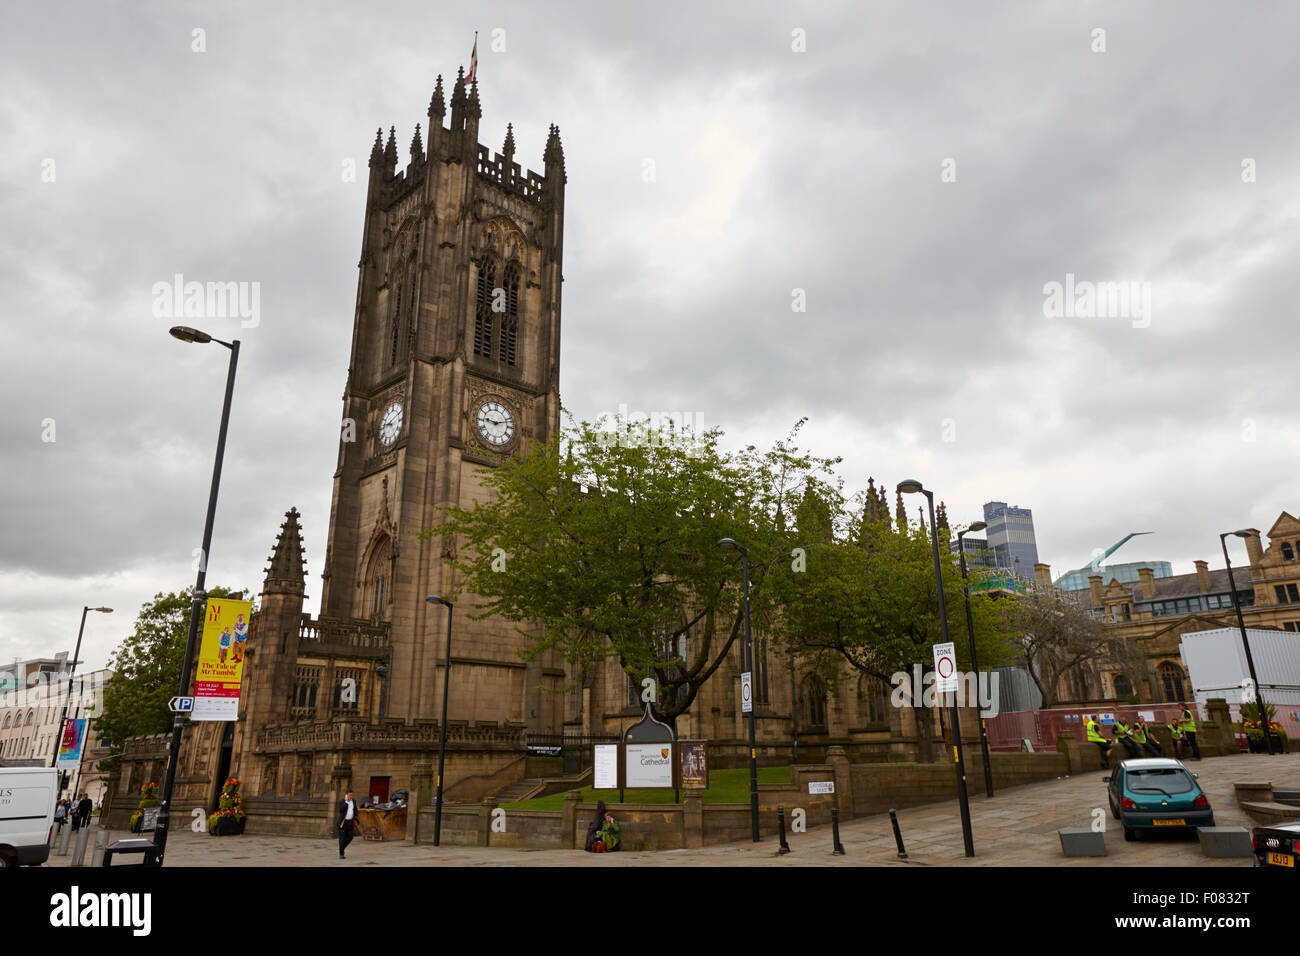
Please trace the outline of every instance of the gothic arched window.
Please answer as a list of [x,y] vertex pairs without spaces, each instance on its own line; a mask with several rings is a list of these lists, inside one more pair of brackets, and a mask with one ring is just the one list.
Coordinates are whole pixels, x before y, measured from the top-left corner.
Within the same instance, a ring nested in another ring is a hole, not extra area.
[[497,356],[499,361],[513,366],[517,364],[518,303],[519,295],[519,269],[512,263],[505,268],[502,287],[504,311],[498,323],[499,335],[497,346]]
[[1184,697],[1184,689],[1181,669],[1177,665],[1170,662],[1163,662],[1158,669],[1158,678],[1164,693],[1164,701],[1169,702],[1181,702]]
[[383,619],[391,598],[391,563],[392,557],[391,540],[386,537],[373,548],[364,579],[364,597],[363,614],[373,619]]
[[886,708],[889,695],[889,688],[883,681],[876,677],[868,675],[864,675],[859,678],[858,689],[859,700],[862,705],[862,715],[869,723],[883,723],[888,721],[888,712]]
[[814,728],[824,728],[826,723],[826,691],[824,682],[816,675],[809,675],[802,683],[800,690],[800,699],[799,703],[801,724],[810,730]]
[[479,263],[477,284],[473,349],[474,356],[492,357],[493,321],[493,304],[495,285],[496,265],[493,260],[486,258]]
[[1114,676],[1114,686],[1115,698],[1118,700],[1124,700],[1133,695],[1133,687],[1131,681],[1123,674]]
[[391,313],[389,326],[390,342],[389,366],[396,364],[397,359],[402,297],[402,282],[399,280],[396,286],[394,303]]

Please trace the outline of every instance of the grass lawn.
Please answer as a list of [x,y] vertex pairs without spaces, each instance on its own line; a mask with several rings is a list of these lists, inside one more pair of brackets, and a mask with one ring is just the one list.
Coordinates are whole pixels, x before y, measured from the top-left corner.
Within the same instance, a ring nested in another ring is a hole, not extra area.
[[[710,770],[709,775],[710,788],[703,792],[703,803],[708,804],[748,804],[749,798],[748,768]],[[566,794],[562,792],[543,797],[504,804],[504,808],[510,810],[531,810],[560,811]],[[625,790],[623,802],[645,804],[673,804],[673,790]],[[786,766],[759,767],[757,772],[759,784],[791,783],[790,766]],[[592,803],[602,799],[611,804],[618,800],[618,791],[598,791],[586,786],[580,790],[582,802]]]

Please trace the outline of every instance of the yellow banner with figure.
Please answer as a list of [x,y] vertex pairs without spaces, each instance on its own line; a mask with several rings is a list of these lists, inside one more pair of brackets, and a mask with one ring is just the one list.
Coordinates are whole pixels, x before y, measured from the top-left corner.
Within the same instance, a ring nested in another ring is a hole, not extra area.
[[197,721],[232,721],[237,719],[245,649],[251,615],[252,602],[213,597],[208,599],[203,620],[202,635],[195,679],[194,704],[189,719]]

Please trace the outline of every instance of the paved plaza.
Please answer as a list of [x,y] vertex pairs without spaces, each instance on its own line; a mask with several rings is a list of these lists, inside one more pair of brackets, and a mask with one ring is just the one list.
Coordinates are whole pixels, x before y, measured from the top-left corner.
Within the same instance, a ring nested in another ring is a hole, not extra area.
[[[899,861],[887,814],[847,821],[840,827],[845,856],[833,856],[830,826],[788,836],[792,853],[779,856],[774,814],[766,814],[762,843],[740,842],[697,849],[593,855],[577,850],[465,847],[354,840],[345,861],[338,859],[335,841],[294,837],[252,836],[214,838],[183,828],[170,836],[168,866],[606,866],[1055,866],[1251,866],[1251,859],[1213,859],[1203,856],[1194,833],[1158,833],[1128,844],[1108,810],[1101,770],[1092,773],[1006,789],[990,800],[981,793],[970,801],[976,857],[965,859],[957,801],[902,810],[897,815],[910,859]],[[1240,755],[1187,762],[1212,802],[1218,826],[1255,826],[1237,806],[1232,785],[1237,781],[1268,780],[1276,786],[1300,787],[1300,753],[1275,756]],[[1056,830],[1062,827],[1089,827],[1094,807],[1105,811],[1107,858],[1063,858]],[[47,866],[67,866],[69,857],[54,857]]]

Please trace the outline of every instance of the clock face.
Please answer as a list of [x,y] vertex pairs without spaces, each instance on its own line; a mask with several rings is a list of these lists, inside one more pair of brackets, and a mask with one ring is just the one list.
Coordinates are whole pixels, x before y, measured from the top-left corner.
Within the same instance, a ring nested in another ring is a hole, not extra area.
[[379,440],[385,447],[390,446],[396,441],[401,429],[403,418],[403,411],[400,403],[393,402],[385,411],[379,427]]
[[515,424],[512,416],[505,406],[495,401],[489,401],[479,407],[476,417],[476,423],[479,433],[485,441],[494,446],[500,447],[509,443],[515,434]]

